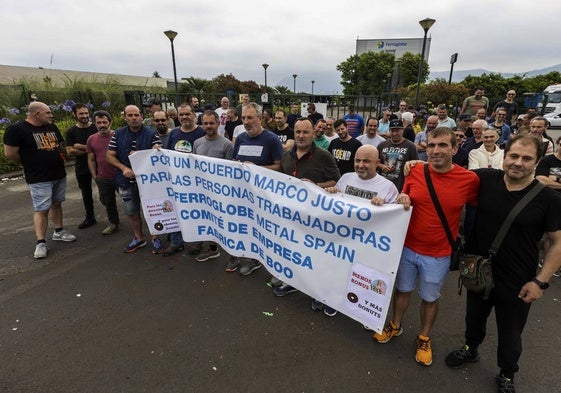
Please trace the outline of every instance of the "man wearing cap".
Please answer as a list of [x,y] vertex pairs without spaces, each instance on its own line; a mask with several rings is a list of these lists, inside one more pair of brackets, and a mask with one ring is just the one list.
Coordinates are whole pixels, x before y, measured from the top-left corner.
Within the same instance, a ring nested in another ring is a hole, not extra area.
[[467,114],[461,114],[458,119],[457,128],[462,129],[464,132],[466,137],[470,137],[473,136],[473,132],[471,128],[472,122],[473,121],[472,116],[466,113]]
[[417,149],[414,143],[404,138],[403,135],[404,128],[401,120],[391,120],[389,127],[389,138],[378,146],[380,154],[380,161],[377,167],[378,173],[394,183],[399,191],[403,188],[404,180],[403,170],[405,162],[418,159]]
[[[154,124],[152,118],[155,112],[162,111],[162,105],[160,101],[154,98],[149,98],[144,105],[150,115],[150,117],[145,118],[142,123],[143,126],[149,127],[153,128]],[[168,118],[167,125],[168,128],[171,129],[175,128],[175,124],[172,118]]]
[[347,125],[348,132],[351,137],[356,138],[363,133],[364,129],[364,124],[365,126],[364,120],[360,114],[356,113],[354,105],[349,105],[349,113],[342,118],[346,121]]

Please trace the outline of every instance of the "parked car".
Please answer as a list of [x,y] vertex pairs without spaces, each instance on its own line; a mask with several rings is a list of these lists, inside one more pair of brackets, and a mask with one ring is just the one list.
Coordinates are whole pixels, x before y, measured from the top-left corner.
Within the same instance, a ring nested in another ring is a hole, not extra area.
[[547,119],[550,124],[549,128],[561,128],[561,112],[556,112],[558,113],[550,113],[543,116]]

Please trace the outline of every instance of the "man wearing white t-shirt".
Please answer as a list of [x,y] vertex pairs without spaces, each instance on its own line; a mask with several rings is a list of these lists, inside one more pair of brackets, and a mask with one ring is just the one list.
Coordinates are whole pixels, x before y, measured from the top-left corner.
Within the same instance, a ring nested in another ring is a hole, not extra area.
[[364,145],[368,144],[377,147],[381,143],[385,141],[386,139],[378,135],[377,136],[378,126],[378,119],[371,117],[367,120],[366,126],[365,133],[356,138]]
[[219,118],[219,126],[218,131],[221,136],[225,136],[225,129],[226,123],[228,120],[228,114],[227,114],[229,107],[229,101],[228,97],[222,97],[220,102],[221,106],[215,110]]
[[385,203],[397,203],[397,197],[399,193],[394,183],[381,176],[377,175],[376,169],[379,156],[378,151],[373,145],[363,145],[357,151],[355,155],[354,166],[355,172],[347,173],[342,176],[334,187],[324,188],[329,192],[333,193],[340,192],[365,198],[370,199],[372,204],[377,205],[381,205]]

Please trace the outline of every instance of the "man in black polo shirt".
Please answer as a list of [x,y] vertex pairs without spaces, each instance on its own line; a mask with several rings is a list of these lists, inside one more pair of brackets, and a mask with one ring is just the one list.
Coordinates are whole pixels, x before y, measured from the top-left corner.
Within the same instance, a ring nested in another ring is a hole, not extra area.
[[[302,118],[296,121],[294,130],[295,140],[295,145],[292,150],[284,153],[281,159],[281,172],[303,180],[311,182],[323,188],[334,186],[340,177],[340,173],[334,158],[329,152],[317,147],[314,143],[315,134],[312,122],[309,118]],[[277,285],[281,284],[280,280],[273,277],[271,284],[278,287],[274,289],[275,296],[284,296],[297,290],[293,287],[287,284]]]

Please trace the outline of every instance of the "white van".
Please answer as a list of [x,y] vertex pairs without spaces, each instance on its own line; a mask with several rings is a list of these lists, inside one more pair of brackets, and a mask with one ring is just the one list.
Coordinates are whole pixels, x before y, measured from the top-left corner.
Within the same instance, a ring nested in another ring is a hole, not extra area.
[[541,109],[544,101],[547,95],[547,103],[545,109],[545,113],[561,112],[561,83],[548,86],[543,92],[543,95],[538,105],[537,109],[538,113],[541,113]]

